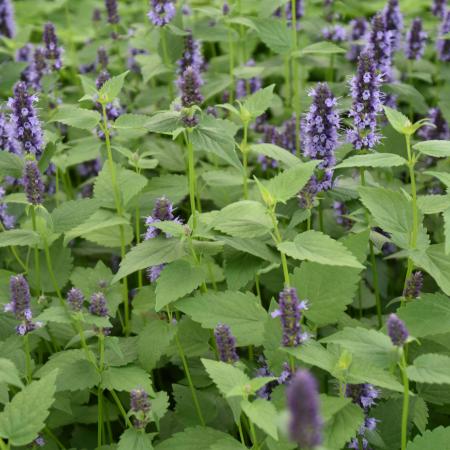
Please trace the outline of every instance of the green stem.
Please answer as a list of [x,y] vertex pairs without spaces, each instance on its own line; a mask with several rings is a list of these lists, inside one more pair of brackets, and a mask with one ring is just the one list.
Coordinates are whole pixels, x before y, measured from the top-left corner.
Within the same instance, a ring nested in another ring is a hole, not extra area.
[[196,180],[195,179],[195,167],[194,152],[192,142],[190,136],[191,129],[188,129],[185,135],[186,142],[187,146],[188,155],[188,165],[189,187],[189,192],[191,213],[193,220],[193,231],[195,231],[197,224],[196,204],[195,195],[196,190],[195,187]]
[[231,103],[233,102],[234,98],[235,80],[234,76],[235,60],[234,49],[234,45],[232,37],[231,28],[228,32],[229,57],[229,72],[231,79],[231,84],[229,88],[230,102]]
[[[40,262],[39,259],[39,250],[37,244],[34,247],[34,258],[36,274],[37,285],[37,289],[38,295],[39,295],[41,288]],[[32,222],[33,231],[37,233],[36,214],[34,205],[31,205],[30,207]]]
[[64,306],[66,305],[60,290],[54,273],[52,264],[51,257],[47,241],[44,238],[44,249],[47,267],[52,281],[53,286],[62,305]]
[[52,431],[47,427],[45,427],[44,431],[57,445],[61,450],[66,450],[66,448]]
[[249,426],[252,440],[253,444],[253,448],[256,450],[259,450],[260,447],[259,446],[255,430],[253,423],[250,418],[248,418]]
[[26,356],[26,366],[27,382],[31,384],[32,378],[31,357],[31,354],[29,342],[29,337],[27,332],[23,337],[24,347],[25,352]]
[[[12,254],[15,258],[19,265],[21,266],[25,273],[28,272],[28,268],[27,266],[22,260],[19,256],[15,247],[16,246],[9,246],[9,248]],[[2,232],[6,231],[6,230],[2,222],[0,220],[0,229]]]
[[9,448],[9,444],[7,444],[3,441],[4,440],[0,438],[0,450],[8,450]]
[[84,331],[80,322],[80,321],[75,319],[74,322],[80,338],[81,345],[86,354],[87,358],[98,370],[96,362],[93,355],[89,349],[87,345],[86,339],[85,336]]
[[324,230],[323,211],[322,204],[319,199],[318,211],[319,225],[319,229],[323,234]]
[[175,337],[176,343],[183,366],[189,385],[194,403],[197,413],[199,419],[202,426],[205,426],[205,421],[201,409],[196,392],[192,379],[190,371],[186,357],[178,336],[176,333]]
[[239,437],[241,442],[244,447],[246,447],[245,445],[245,441],[243,433],[242,426],[240,419],[239,420],[237,423],[237,425],[239,433]]
[[[103,415],[103,389],[100,384],[98,387],[98,420],[97,439],[98,447],[102,447]],[[102,373],[104,366],[104,335],[100,333],[98,336],[99,354],[99,364],[98,369],[99,373]]]
[[132,428],[133,426],[121,402],[118,396],[114,390],[111,390],[110,392],[116,404],[126,423],[129,428]]
[[405,355],[403,351],[402,358],[400,368],[401,370],[404,389],[403,398],[402,422],[401,435],[401,450],[406,450],[408,435],[408,425],[409,403],[409,382],[406,370],[407,365]]
[[[300,90],[299,81],[299,75],[298,64],[294,57],[291,56],[292,63],[293,77],[293,88],[294,94],[292,97],[292,108],[295,112],[296,130],[296,153],[299,158],[300,156],[300,143],[299,139],[300,133],[300,127],[299,94]],[[296,51],[298,46],[297,39],[297,23],[296,10],[297,4],[296,0],[291,0],[291,13],[292,21],[291,25],[292,29],[292,52]]]
[[244,199],[248,199],[248,122],[244,122],[244,133],[242,141],[240,147],[243,157],[243,193]]
[[[277,245],[282,242],[282,238],[279,230],[278,223],[274,209],[272,207],[269,211],[272,221],[274,229],[274,240]],[[287,261],[286,255],[280,250],[280,254],[285,283],[285,286],[288,287],[290,286],[290,279]]]
[[[164,63],[168,69],[171,69],[171,64],[168,52],[166,31],[165,27],[162,27],[160,37],[161,35],[161,42],[163,54],[163,59]],[[172,76],[168,74],[167,76],[168,78],[169,99],[169,103],[173,100],[174,94],[173,89],[173,85]]]

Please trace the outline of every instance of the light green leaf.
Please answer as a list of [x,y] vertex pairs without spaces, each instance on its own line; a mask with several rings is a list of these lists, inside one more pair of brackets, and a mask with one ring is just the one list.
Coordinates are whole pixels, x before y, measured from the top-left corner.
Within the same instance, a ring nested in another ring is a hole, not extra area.
[[96,111],[85,109],[80,108],[72,105],[63,105],[58,107],[55,114],[51,118],[48,122],[58,122],[77,128],[90,131],[94,129],[99,123],[101,119],[101,115]]
[[414,144],[413,148],[423,154],[434,157],[442,158],[450,156],[450,141],[440,140],[431,140],[427,141],[421,142]]
[[104,104],[112,102],[115,98],[117,98],[121,91],[126,77],[130,71],[127,71],[117,76],[115,76],[109,79],[104,83],[99,92],[99,101]]
[[417,435],[413,441],[408,443],[407,450],[450,450],[450,427],[445,428],[441,426],[437,427],[432,430],[427,430],[421,435]]
[[146,125],[147,130],[151,132],[158,133],[171,133],[180,126],[180,113],[175,111],[161,111],[152,116],[148,121]]
[[11,230],[7,230],[0,233],[0,247],[15,246],[32,246],[40,242],[40,235],[32,230],[18,229],[13,229]]
[[99,203],[93,199],[86,198],[82,199],[65,201],[53,210],[51,214],[54,232],[59,233],[64,233],[82,224],[99,209]]
[[[242,386],[249,383],[250,381],[249,377],[240,369],[230,364],[220,361],[216,361],[205,359],[201,359],[202,362],[208,374],[224,397],[227,397],[232,390],[237,386]],[[237,396],[242,395],[238,393]]]
[[19,388],[23,388],[23,384],[20,378],[19,372],[16,366],[10,359],[0,358],[0,384],[5,384],[14,386]]
[[110,390],[130,392],[134,389],[140,388],[144,389],[147,393],[152,393],[153,391],[150,375],[142,368],[135,366],[127,366],[125,367],[111,367],[106,369],[102,374],[102,386],[106,389]]
[[450,187],[450,174],[445,172],[429,171],[425,171],[424,174],[429,175],[435,177],[441,181],[447,188]]
[[364,267],[346,247],[341,243],[320,232],[311,230],[300,234],[295,238],[294,242],[284,242],[278,245],[279,250],[296,259],[303,260],[307,260],[321,264],[336,266],[343,266],[361,269]]
[[383,106],[384,111],[387,118],[389,122],[395,130],[401,134],[409,134],[409,128],[411,127],[411,123],[409,119],[399,111],[386,106]]
[[277,377],[268,377],[263,376],[252,379],[248,383],[236,386],[228,392],[227,397],[242,396],[246,397],[249,395],[253,395],[260,389],[267,384],[273,381],[277,380]]
[[36,321],[45,323],[50,322],[66,324],[72,324],[71,318],[66,310],[67,309],[60,305],[54,305],[56,306],[51,306],[47,308],[37,317],[36,316]]
[[261,154],[271,158],[284,164],[288,167],[301,163],[301,160],[294,155],[289,151],[283,148],[273,144],[261,143],[263,144],[252,144],[250,148],[253,153],[257,154]]
[[255,201],[245,200],[230,204],[218,212],[212,224],[213,227],[221,231],[234,237],[247,238],[253,238],[269,234],[273,226],[265,207],[260,203]]
[[156,311],[159,311],[167,305],[190,293],[202,284],[206,280],[206,275],[202,269],[198,267],[194,267],[184,260],[179,260],[167,265],[162,272],[156,283]]
[[444,225],[445,245],[445,253],[446,255],[450,254],[450,207],[443,211],[442,217],[443,215]]
[[154,448],[152,444],[152,435],[146,433],[141,430],[133,428],[128,428],[121,436],[118,445],[117,450],[151,450]]
[[353,167],[395,167],[408,164],[407,163],[406,159],[398,155],[389,153],[372,153],[368,154],[360,155],[355,155],[348,158],[336,166],[336,169],[348,168]]
[[114,124],[114,128],[119,130],[138,129],[142,129],[146,130],[146,126],[149,121],[150,117],[145,115],[139,114],[122,114],[115,120]]
[[273,84],[265,88],[257,90],[257,91],[244,99],[243,103],[243,107],[250,113],[253,118],[257,117],[264,113],[270,106],[272,102],[273,96],[273,92],[275,85]]
[[417,198],[417,203],[418,207],[423,214],[436,214],[444,211],[450,207],[450,196],[446,195],[419,195]]
[[242,409],[250,420],[258,427],[274,439],[278,441],[277,420],[278,415],[275,406],[269,401],[259,398],[251,402],[244,400],[241,403]]
[[417,382],[435,384],[450,384],[450,357],[445,355],[435,354],[424,354],[419,356],[414,360],[413,365],[407,367],[407,373],[409,379]]
[[170,69],[166,67],[163,63],[161,58],[159,54],[155,53],[150,55],[137,55],[136,59],[140,65],[144,83],[146,83],[150,80],[156,76],[162,75],[170,72]]
[[269,49],[278,54],[285,54],[290,51],[292,44],[291,32],[282,21],[273,18],[264,19],[255,21],[259,38],[265,43]]
[[23,172],[24,162],[19,156],[4,150],[0,148],[0,176],[11,176],[17,178],[21,178]]
[[314,55],[324,55],[341,54],[346,52],[344,49],[331,42],[324,41],[320,42],[314,43],[296,52],[295,51],[293,56]]
[[223,291],[225,292],[209,292],[205,294],[180,300],[176,304],[177,309],[188,315],[195,321],[200,323],[205,328],[215,328],[219,323],[223,323],[229,326],[233,335],[235,336],[239,346],[254,345],[260,345],[263,340],[264,324],[267,319],[267,313],[261,305],[258,298],[249,292]]
[[39,432],[44,428],[46,420],[49,414],[49,410],[54,401],[55,385],[57,371],[52,373],[38,381],[34,381],[27,386],[21,391],[8,403],[0,414],[0,436],[9,440],[9,443],[15,446],[21,446],[29,444],[37,437]]

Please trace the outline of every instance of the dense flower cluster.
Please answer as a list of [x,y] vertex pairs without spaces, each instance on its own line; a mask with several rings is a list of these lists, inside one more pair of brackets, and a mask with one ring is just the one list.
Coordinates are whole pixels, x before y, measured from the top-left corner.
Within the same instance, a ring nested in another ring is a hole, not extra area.
[[399,0],[388,0],[386,5],[383,11],[384,16],[386,25],[386,30],[390,32],[391,44],[392,50],[396,50],[399,46],[401,41],[403,26],[403,16],[400,10]]
[[20,154],[20,146],[18,142],[14,137],[14,132],[13,128],[11,124],[8,120],[5,114],[0,112],[0,151],[7,151],[11,153]]
[[383,76],[385,81],[389,81],[391,79],[392,67],[392,33],[387,28],[385,15],[379,13],[372,19],[371,26],[371,31],[369,37],[368,49],[372,52],[372,58],[374,59],[376,68]]
[[447,5],[447,1],[449,0],[433,0],[431,8],[432,13],[436,16],[441,18],[445,16]]
[[82,309],[85,298],[83,294],[80,289],[76,288],[72,287],[67,294],[67,302],[71,310],[75,311],[75,312],[83,310]]
[[221,361],[232,364],[239,360],[239,357],[236,351],[236,339],[232,334],[230,329],[228,325],[222,324],[218,324],[214,330],[214,334],[216,342],[218,354]]
[[58,70],[62,69],[62,59],[61,61],[62,49],[58,45],[58,39],[56,33],[55,26],[51,22],[45,23],[43,34],[43,39],[45,47],[44,53],[45,57],[51,64],[53,69]]
[[421,271],[415,271],[406,282],[405,289],[404,287],[403,295],[405,299],[410,300],[415,299],[419,297],[423,286],[423,275]]
[[369,24],[365,18],[359,18],[353,19],[350,23],[351,27],[350,42],[352,42],[349,50],[347,53],[347,59],[353,62],[357,61],[360,54],[363,48],[363,45],[359,43],[352,43],[356,41],[363,41],[367,38],[367,34],[369,29]]
[[148,17],[154,25],[158,27],[162,27],[166,25],[172,21],[175,16],[176,12],[176,8],[174,2],[171,0],[151,0],[151,8],[148,13]]
[[0,225],[2,225],[5,229],[9,229],[14,228],[15,222],[16,222],[16,218],[12,215],[8,214],[7,209],[7,204],[2,202],[3,197],[4,198],[5,194],[5,190],[1,185],[0,188]]
[[0,0],[0,36],[4,36],[8,38],[13,38],[16,32],[16,28],[14,18],[14,14],[11,0]]
[[139,429],[145,428],[145,427],[149,420],[148,415],[151,408],[151,404],[147,392],[143,389],[139,388],[137,389],[133,389],[130,393],[130,409],[135,417],[134,422],[134,426]]
[[408,338],[409,334],[407,329],[403,321],[395,314],[390,314],[387,323],[387,331],[390,338],[392,342],[395,346],[403,346]]
[[35,160],[31,159],[27,159],[25,162],[22,181],[27,199],[29,203],[35,206],[42,204],[45,188],[42,178],[41,173]]
[[117,0],[105,0],[105,4],[107,15],[107,20],[109,24],[115,25],[119,23],[120,19],[120,17],[118,13],[118,7]]
[[446,62],[450,61],[450,40],[443,38],[446,34],[450,32],[450,10],[447,10],[443,18],[440,30],[440,36],[441,38],[436,41],[436,45],[438,56],[440,60]]
[[411,28],[408,32],[406,37],[406,41],[405,52],[408,59],[413,60],[417,60],[421,59],[424,53],[427,39],[428,35],[423,29],[422,19],[418,18],[415,18],[412,23]]
[[335,25],[324,28],[322,31],[323,38],[330,41],[334,42],[339,43],[343,42],[347,40],[347,33],[344,27],[343,27],[339,25]]
[[184,44],[184,48],[182,56],[177,62],[178,68],[178,75],[183,74],[185,70],[189,67],[193,68],[197,71],[201,70],[204,64],[204,59],[202,55],[200,42],[194,39],[191,31],[185,38]]
[[[177,83],[180,93],[182,107],[188,110],[195,106],[199,106],[203,101],[203,96],[200,91],[200,87],[202,86],[203,82],[199,69],[191,66],[188,66],[184,72],[180,76]],[[198,119],[194,111],[185,111],[183,114],[183,121],[186,127],[195,127],[198,123]]]

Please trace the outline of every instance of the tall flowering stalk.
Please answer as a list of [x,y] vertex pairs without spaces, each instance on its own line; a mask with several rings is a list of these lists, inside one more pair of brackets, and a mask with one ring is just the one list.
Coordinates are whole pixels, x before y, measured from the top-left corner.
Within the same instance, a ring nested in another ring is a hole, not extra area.
[[34,105],[37,100],[37,96],[29,94],[27,84],[23,82],[18,82],[14,88],[14,97],[9,98],[8,102],[8,106],[11,110],[10,119],[14,137],[20,145],[21,149],[24,153],[32,153],[39,159],[43,150],[43,135],[40,122],[37,115]]
[[23,183],[24,189],[28,202],[35,207],[41,205],[43,202],[43,198],[45,189],[44,184],[42,180],[41,174],[36,162],[34,159],[27,159],[24,166],[23,175]]
[[442,113],[441,109],[436,107],[429,110],[427,116],[430,125],[425,125],[418,131],[418,135],[425,140],[450,140],[450,129],[448,124]]
[[201,71],[204,64],[204,59],[202,54],[200,42],[193,37],[192,32],[189,32],[184,41],[184,49],[181,58],[177,61],[178,69],[178,76],[182,75],[187,68],[190,67],[194,68],[197,71]]
[[322,441],[322,435],[323,421],[320,415],[319,406],[319,398],[317,382],[311,373],[306,370],[299,370],[294,375],[286,391],[288,409],[290,414],[289,431],[290,439],[295,442],[303,449],[312,449],[320,445]]
[[392,40],[391,33],[387,28],[385,15],[379,13],[372,19],[371,26],[372,26],[369,38],[368,49],[372,51],[372,56],[375,62],[376,68],[383,76],[384,81],[391,81],[392,65]]
[[423,275],[421,271],[416,271],[406,280],[405,289],[404,287],[403,295],[406,300],[411,300],[419,298],[423,285]]
[[443,18],[446,12],[447,4],[447,0],[433,0],[431,8],[432,14],[438,17]]
[[399,0],[388,0],[388,1],[383,11],[387,31],[390,32],[391,42],[391,46],[393,51],[399,48],[402,36],[403,24],[403,16],[400,10]]
[[144,389],[139,388],[133,389],[130,393],[130,410],[134,417],[134,426],[139,429],[144,429],[147,424],[150,420],[149,413],[151,409],[151,404],[147,393]]
[[[350,23],[351,27],[352,27],[350,35],[350,42],[359,41],[366,39],[369,28],[368,21],[364,18],[353,19]],[[353,62],[357,61],[360,54],[363,48],[362,44],[352,43],[349,50],[346,55],[347,59]]]
[[105,0],[105,6],[107,14],[107,20],[109,24],[113,25],[117,25],[120,21],[120,17],[118,13],[118,7],[117,0]]
[[218,354],[221,361],[232,364],[238,361],[239,357],[236,351],[236,339],[232,334],[230,329],[227,325],[223,324],[218,324],[214,331]]
[[340,119],[336,108],[337,101],[326,83],[319,83],[309,94],[313,99],[312,103],[303,123],[304,137],[304,155],[311,159],[320,161],[317,167],[316,174],[312,176],[307,185],[299,194],[300,205],[305,208],[312,209],[314,198],[320,192],[328,190],[332,188],[333,168],[335,164],[335,158],[334,153],[338,145],[338,132],[340,124]]
[[446,34],[450,32],[450,10],[447,10],[443,18],[439,34],[439,38],[436,42],[436,46],[438,57],[440,61],[446,62],[450,61],[450,40],[443,38]]
[[62,67],[62,58],[61,60],[62,52],[62,48],[58,44],[58,40],[54,24],[50,22],[45,24],[43,34],[43,39],[45,47],[44,54],[46,59],[50,62],[53,69],[56,70],[60,70]]
[[4,36],[11,39],[16,35],[16,29],[14,17],[14,13],[11,0],[0,0],[0,36]]
[[406,57],[410,60],[420,60],[423,56],[425,49],[426,43],[428,38],[428,34],[423,30],[423,26],[421,18],[415,18],[412,23],[411,28],[407,33],[406,38],[406,42],[405,49]]

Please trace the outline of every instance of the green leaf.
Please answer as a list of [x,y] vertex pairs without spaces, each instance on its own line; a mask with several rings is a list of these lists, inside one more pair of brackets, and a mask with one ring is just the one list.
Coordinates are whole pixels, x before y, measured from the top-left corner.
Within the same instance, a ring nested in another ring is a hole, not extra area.
[[262,143],[264,144],[252,144],[250,147],[251,151],[258,155],[261,154],[281,162],[287,166],[290,167],[295,165],[301,163],[301,160],[294,155],[289,151],[283,148],[273,144]]
[[277,422],[278,414],[274,405],[269,401],[259,398],[251,402],[244,400],[241,403],[242,409],[250,420],[258,427],[274,439],[278,441]]
[[21,391],[8,403],[0,414],[0,436],[9,440],[9,444],[16,446],[21,446],[29,444],[37,437],[39,432],[44,428],[46,420],[49,414],[49,410],[54,401],[55,384],[57,373],[53,372],[39,381],[34,381],[27,386]]
[[64,233],[82,224],[100,208],[97,200],[85,198],[86,199],[72,200],[66,201],[62,203],[52,211],[51,216],[53,224],[53,229],[55,233]]
[[159,54],[155,53],[150,55],[137,55],[136,59],[140,65],[144,83],[146,83],[150,80],[157,76],[165,74],[170,72],[170,69],[166,67],[163,63],[161,58]]
[[253,238],[269,234],[273,227],[272,222],[265,208],[261,203],[255,201],[245,200],[230,204],[218,212],[212,224],[213,227],[221,231],[234,237],[249,238]]
[[164,238],[157,238],[145,241],[132,248],[126,255],[120,265],[120,269],[114,277],[111,283],[114,283],[134,272],[153,266],[174,261],[184,256],[185,252],[183,244],[180,240],[173,238],[168,239]]
[[298,193],[306,184],[312,175],[317,165],[317,161],[308,161],[310,162],[298,164],[286,170],[272,178],[269,181],[265,186],[275,200],[275,201],[284,203],[291,198],[298,194]]
[[93,388],[99,384],[101,379],[95,366],[89,361],[85,359],[80,359],[65,365],[63,369],[59,371],[56,386],[57,384],[57,392],[66,391],[74,392]]
[[435,354],[424,354],[417,357],[414,361],[412,366],[408,366],[407,369],[408,378],[414,381],[423,383],[440,384],[450,384],[450,357],[445,355]]
[[287,26],[282,21],[272,18],[268,19],[258,20],[255,21],[259,37],[267,46],[270,49],[275,53],[280,54],[286,54],[291,50],[292,42],[291,32]]
[[15,386],[13,387],[23,388],[23,384],[20,378],[19,372],[16,366],[10,359],[0,358],[0,384],[5,384]]
[[278,245],[279,250],[296,259],[303,260],[307,260],[321,264],[336,266],[343,266],[361,269],[364,267],[346,247],[341,243],[320,232],[311,230],[300,234],[295,238],[294,242],[284,242]]
[[32,246],[39,243],[40,239],[39,234],[31,230],[14,229],[10,230],[7,230],[0,233],[0,247],[15,246]]
[[445,245],[445,254],[450,254],[450,207],[444,211],[443,212],[442,217],[443,215],[444,225]]
[[248,253],[252,255],[267,261],[274,263],[279,263],[279,258],[277,254],[265,243],[260,240],[256,239],[242,238],[221,236],[220,241],[234,249],[243,252]]
[[250,113],[253,118],[256,118],[263,114],[270,106],[272,102],[274,96],[273,92],[275,85],[273,84],[269,86],[262,89],[257,90],[257,91],[244,99],[243,103],[243,107]]
[[450,196],[446,195],[433,195],[419,195],[417,198],[417,203],[418,207],[423,214],[436,214],[444,211],[450,208]]
[[115,76],[109,79],[104,83],[99,92],[99,101],[104,104],[112,102],[115,98],[117,98],[121,91],[126,77],[130,71],[127,71],[117,76]]
[[426,141],[417,143],[412,147],[416,150],[425,155],[439,158],[450,157],[450,141],[440,140],[430,140]]
[[120,130],[138,129],[142,129],[146,130],[146,126],[149,121],[150,117],[145,115],[139,114],[122,114],[115,120],[114,124],[114,128]]
[[72,105],[63,105],[58,107],[55,114],[51,118],[48,122],[58,122],[77,128],[90,131],[94,129],[99,123],[101,119],[101,115],[96,111],[85,109],[80,108]]
[[410,120],[404,115],[400,112],[394,109],[390,108],[386,106],[383,106],[384,111],[387,118],[389,122],[395,130],[401,134],[410,134],[409,130],[411,126]]
[[443,183],[447,188],[450,187],[450,175],[449,173],[433,171],[425,171],[424,174],[429,175],[435,177]]
[[[202,362],[208,374],[224,397],[227,397],[232,390],[237,386],[242,386],[248,384],[250,381],[249,377],[240,369],[230,364],[220,361],[216,361],[205,359],[201,359]],[[240,393],[235,395],[240,396]]]
[[336,169],[348,168],[357,167],[395,167],[400,166],[408,164],[407,163],[406,159],[398,155],[389,153],[369,153],[371,154],[359,155],[355,155],[348,158],[336,166]]
[[228,392],[227,397],[242,396],[246,397],[249,395],[253,395],[260,389],[267,384],[273,381],[277,380],[277,377],[269,377],[261,376],[251,380],[247,383],[240,385],[236,386]]
[[66,309],[66,308],[60,305],[54,305],[56,306],[51,306],[45,309],[35,320],[44,323],[51,322],[65,324],[72,324],[71,318]]
[[111,367],[102,372],[102,387],[109,390],[131,392],[133,389],[140,388],[144,389],[147,393],[151,393],[153,390],[150,375],[142,368],[134,366],[127,366],[125,367]]
[[399,101],[403,101],[410,105],[412,105],[416,111],[424,115],[428,114],[428,107],[424,97],[414,86],[404,83],[397,82],[393,83],[390,83],[385,86],[385,90],[389,93],[391,93],[398,96]]
[[408,443],[407,450],[450,450],[450,427],[445,428],[441,426],[437,427],[432,430],[427,430],[421,435],[417,435],[413,441]]
[[156,311],[159,311],[167,305],[190,293],[197,288],[205,281],[206,276],[203,270],[199,267],[195,267],[183,260],[179,260],[171,263],[165,267],[157,281],[156,286]]
[[24,162],[19,156],[9,152],[3,149],[0,149],[0,176],[11,176],[17,178],[21,178],[23,172]]
[[128,428],[121,436],[118,445],[117,450],[151,450],[154,448],[152,444],[152,435],[146,433],[141,430],[133,428]]
[[346,52],[346,50],[342,48],[331,42],[325,41],[321,42],[314,43],[296,52],[294,52],[293,56],[314,55],[325,55],[342,54]]
[[149,119],[146,125],[147,130],[151,132],[158,133],[171,133],[180,126],[180,113],[173,111],[163,111],[157,113],[150,118]]
[[263,342],[264,324],[267,319],[267,314],[263,307],[259,304],[259,299],[251,293],[246,293],[230,291],[223,292],[209,292],[205,294],[180,300],[176,304],[177,309],[188,315],[195,321],[200,323],[205,328],[214,328],[220,323],[226,323],[230,328],[232,333],[235,337],[239,346],[254,345],[259,345]]

